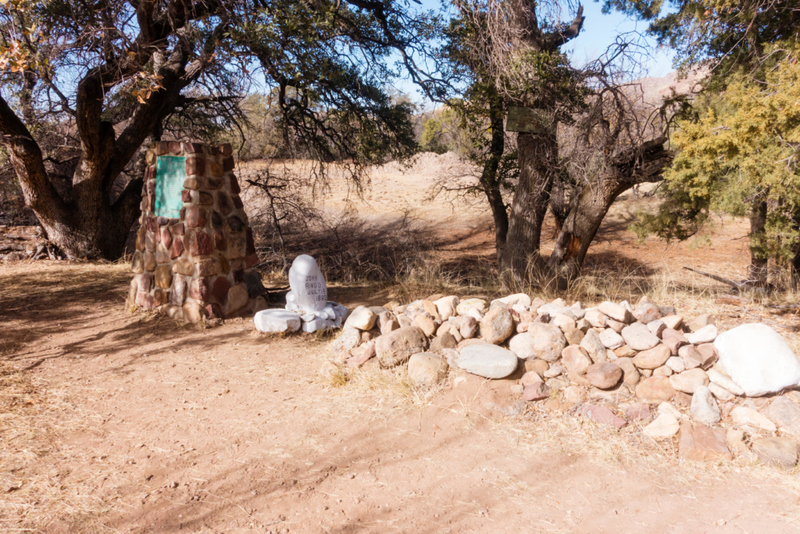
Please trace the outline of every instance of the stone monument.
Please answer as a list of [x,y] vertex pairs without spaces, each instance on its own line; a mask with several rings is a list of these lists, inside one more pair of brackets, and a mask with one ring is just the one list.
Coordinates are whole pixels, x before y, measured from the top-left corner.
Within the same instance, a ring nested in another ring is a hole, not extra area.
[[254,318],[255,327],[261,332],[293,332],[301,329],[307,332],[330,328],[340,328],[348,313],[347,308],[335,302],[327,301],[327,286],[323,275],[314,259],[308,255],[299,255],[294,261],[289,272],[290,291],[287,293],[285,309],[272,309],[259,311]]
[[260,276],[250,269],[258,262],[251,229],[239,195],[240,189],[234,170],[231,144],[215,146],[184,142],[157,142],[146,153],[146,170],[140,221],[132,267],[134,273],[128,303],[145,310],[154,309],[180,320],[198,322],[206,318],[219,318],[253,312],[266,307]]

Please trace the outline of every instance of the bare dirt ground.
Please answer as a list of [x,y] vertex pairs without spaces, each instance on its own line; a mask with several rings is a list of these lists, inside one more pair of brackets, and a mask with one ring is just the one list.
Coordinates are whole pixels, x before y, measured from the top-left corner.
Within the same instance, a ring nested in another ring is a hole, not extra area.
[[[678,461],[674,443],[646,440],[635,423],[617,432],[586,422],[552,405],[519,406],[509,390],[514,380],[488,381],[453,372],[437,392],[417,392],[407,386],[400,375],[368,365],[338,386],[319,377],[328,339],[307,334],[280,338],[254,334],[250,320],[235,319],[213,328],[180,326],[165,318],[129,314],[123,307],[130,276],[126,265],[47,262],[0,264],[0,530],[43,532],[329,532],[525,532],[792,533],[800,531],[800,489],[796,472],[756,465],[743,458],[715,465]],[[619,203],[590,254],[589,268],[609,268],[606,281],[595,278],[582,289],[599,294],[641,289],[688,314],[713,310],[722,326],[762,320],[776,327],[798,349],[797,316],[772,314],[755,301],[714,301],[723,286],[680,270],[684,264],[733,278],[744,275],[746,260],[743,222],[722,219],[710,232],[711,240],[670,246],[654,240],[638,244],[625,222],[643,201],[628,198]],[[441,256],[467,254],[484,259],[492,257],[488,219],[478,206],[422,205],[415,190],[441,171],[434,168],[411,175],[387,172],[376,177],[368,201],[377,217],[396,217],[409,205],[443,232],[467,232],[469,239],[457,240]],[[400,291],[392,286],[332,286],[328,296],[351,307],[362,302],[384,302]]]

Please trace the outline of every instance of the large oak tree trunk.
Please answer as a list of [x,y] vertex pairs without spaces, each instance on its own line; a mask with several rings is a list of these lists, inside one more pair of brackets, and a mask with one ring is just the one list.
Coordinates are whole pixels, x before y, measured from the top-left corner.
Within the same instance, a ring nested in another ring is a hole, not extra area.
[[[112,205],[107,199],[97,198],[92,195],[85,199],[78,195],[73,203],[67,205],[70,209],[66,218],[53,217],[48,210],[34,210],[50,241],[60,248],[70,258],[98,258],[115,259],[122,255],[127,237],[131,227],[140,214],[139,203],[128,201],[118,201]],[[137,179],[129,185],[131,197],[141,196],[142,180]]]
[[507,238],[509,221],[505,203],[503,199],[498,174],[499,167],[505,148],[505,138],[503,108],[502,101],[497,94],[493,93],[490,98],[489,112],[490,116],[491,138],[489,155],[484,164],[480,179],[481,186],[486,194],[492,213],[495,229],[497,263],[501,262]]
[[[0,131],[6,132],[6,145],[26,202],[33,210],[51,242],[57,246],[70,258],[96,258],[117,259],[122,253],[128,232],[139,213],[142,183],[142,178],[132,180],[112,204],[111,187],[147,134],[136,135],[122,143],[117,143],[111,125],[99,120],[92,122],[90,118],[99,118],[101,111],[94,92],[84,93],[79,89],[77,111],[83,116],[77,122],[81,137],[81,157],[73,176],[69,202],[61,196],[50,181],[44,163],[44,156],[40,147],[27,128],[1,97],[0,100]],[[161,114],[146,122],[145,128],[154,120],[160,120]]]
[[[146,136],[146,132],[126,132],[130,135],[136,133],[134,150],[118,145],[112,124],[101,120],[103,102],[100,76],[87,76],[79,85],[77,95],[77,121],[81,143],[80,148],[81,156],[73,176],[69,203],[49,196],[45,203],[33,194],[28,200],[50,240],[70,258],[97,258],[116,259],[122,254],[128,232],[139,213],[142,179],[138,178],[129,183],[120,196],[112,204],[111,189],[114,181]],[[28,176],[18,173],[21,183],[30,182],[30,173],[38,171],[39,166],[29,167]],[[44,182],[52,189],[45,174],[36,186],[41,189]],[[55,203],[60,209],[52,209]]]
[[[527,281],[545,266],[539,253],[542,225],[549,204],[552,185],[562,169],[558,156],[557,123],[554,111],[558,106],[556,102],[562,95],[556,96],[545,92],[531,99],[524,97],[518,104],[530,106],[538,120],[532,131],[519,132],[517,139],[519,178],[510,209],[508,231],[505,245],[499,256],[499,266],[503,277],[518,282]],[[541,26],[536,14],[536,3],[519,1],[510,3],[509,24],[517,30],[511,40],[511,47],[537,53],[558,54],[561,46],[579,34],[583,24],[583,6],[579,5],[574,19],[568,27],[560,26],[553,31]]]
[[578,183],[586,183],[577,194],[556,240],[553,251],[548,261],[548,268],[562,286],[570,279],[578,274],[591,244],[601,224],[612,204],[621,193],[639,183],[659,181],[664,168],[672,161],[672,154],[664,148],[667,139],[661,137],[619,154],[612,159],[608,174],[604,176],[587,178]]
[[578,274],[585,258],[587,252],[604,218],[613,202],[626,187],[611,183],[603,182],[584,187],[577,197],[564,222],[555,242],[554,249],[548,261],[548,267],[561,283],[565,282]]
[[532,273],[544,266],[539,253],[542,224],[549,203],[550,191],[553,181],[558,172],[558,146],[554,127],[549,131],[529,132],[522,132],[518,134],[519,179],[512,202],[509,218],[509,226],[507,238],[500,262],[500,270],[518,282],[526,280]]
[[[218,2],[204,2],[190,7],[181,2],[163,3],[143,2],[135,5],[139,34],[130,44],[130,49],[117,55],[109,52],[104,61],[89,69],[79,81],[72,111],[66,96],[61,105],[73,118],[79,144],[79,160],[71,181],[69,194],[62,197],[51,181],[45,166],[45,155],[29,129],[36,122],[31,97],[36,81],[32,72],[26,73],[20,102],[24,123],[0,95],[0,141],[7,149],[26,202],[35,213],[51,241],[70,258],[99,258],[116,259],[121,255],[130,227],[139,215],[143,180],[139,177],[129,181],[121,193],[112,197],[113,185],[145,140],[182,101],[181,91],[200,77],[210,64],[225,24],[221,22],[207,38],[200,54],[193,50],[195,36],[178,32],[189,22],[218,12],[221,8]],[[151,64],[154,68],[153,77],[159,83],[146,98],[140,98],[123,120],[118,119],[119,135],[104,117],[108,97],[119,84],[138,75],[143,67]]]

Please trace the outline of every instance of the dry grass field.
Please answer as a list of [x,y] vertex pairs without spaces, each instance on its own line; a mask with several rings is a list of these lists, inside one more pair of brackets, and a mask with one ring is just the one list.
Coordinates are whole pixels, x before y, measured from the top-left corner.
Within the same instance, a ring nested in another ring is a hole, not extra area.
[[[512,380],[490,381],[453,371],[437,391],[411,389],[400,371],[383,371],[371,364],[333,381],[319,376],[329,338],[307,334],[273,338],[254,333],[251,321],[237,318],[215,327],[180,325],[160,316],[129,314],[124,305],[130,275],[127,264],[44,262],[0,263],[0,530],[10,532],[407,533],[522,532],[794,533],[800,530],[798,468],[786,471],[741,458],[715,465],[679,461],[675,442],[645,439],[637,423],[616,431],[573,416],[555,403],[520,404],[511,391]],[[332,276],[328,297],[349,306],[411,300],[439,292],[494,297],[503,291],[495,281],[490,218],[480,198],[429,198],[429,189],[439,181],[469,174],[450,156],[425,155],[407,170],[393,164],[377,170],[363,198],[349,193],[344,178],[334,172],[329,190],[314,199],[320,217],[307,228],[287,233],[287,254],[312,253]],[[744,277],[747,265],[746,222],[720,217],[698,237],[686,243],[640,242],[626,229],[637,210],[653,205],[653,198],[634,198],[629,191],[614,207],[587,259],[586,275],[561,294],[550,288],[523,288],[538,296],[594,303],[607,298],[636,300],[644,294],[689,316],[711,311],[722,329],[746,322],[765,322],[780,331],[800,354],[800,321],[796,313],[771,309],[770,304],[796,302],[797,295],[731,295],[726,286],[682,269],[687,266],[735,279]],[[265,284],[285,287],[285,275],[265,235]],[[255,219],[262,200],[251,190],[245,204]]]

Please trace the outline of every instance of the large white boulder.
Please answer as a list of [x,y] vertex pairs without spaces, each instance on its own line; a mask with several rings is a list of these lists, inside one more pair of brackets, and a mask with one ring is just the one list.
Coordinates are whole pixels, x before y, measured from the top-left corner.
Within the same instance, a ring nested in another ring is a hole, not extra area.
[[742,325],[719,335],[713,343],[719,353],[719,365],[748,396],[759,396],[780,391],[786,388],[800,384],[800,362],[780,334],[767,325],[757,323]]
[[517,356],[510,350],[488,343],[477,343],[465,347],[461,350],[457,360],[457,366],[470,373],[487,378],[502,379],[512,374],[517,368],[519,362]]

